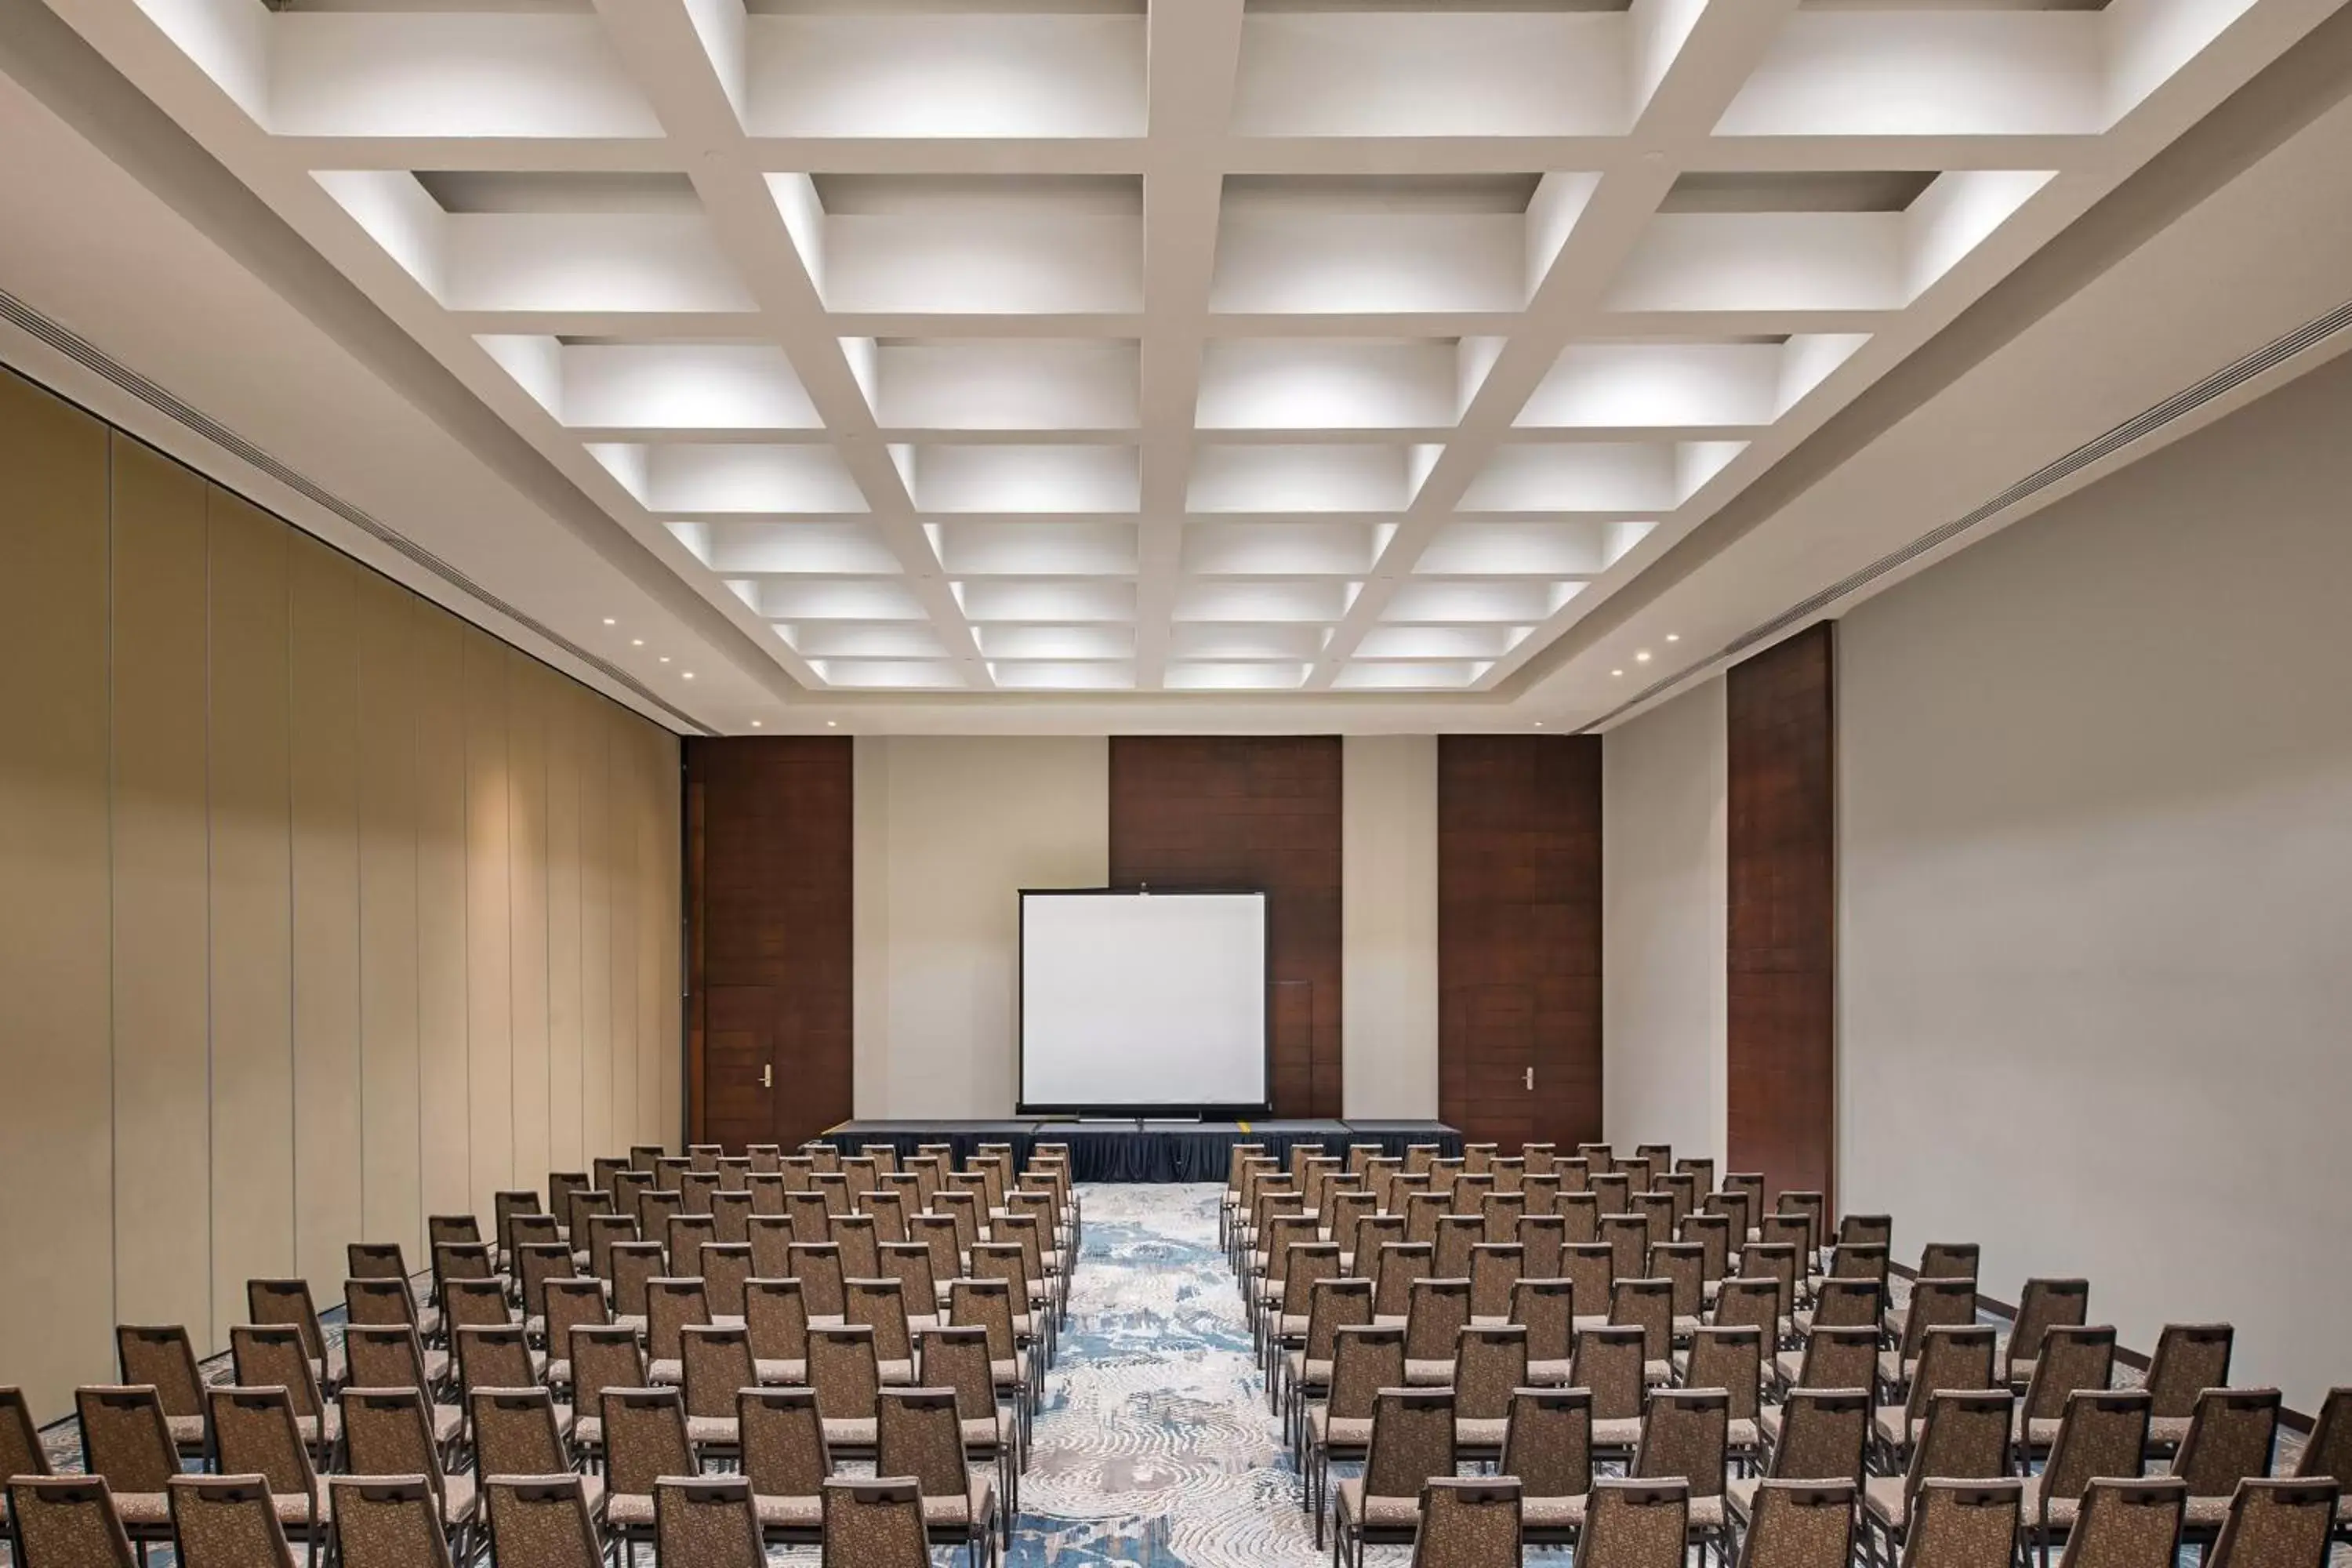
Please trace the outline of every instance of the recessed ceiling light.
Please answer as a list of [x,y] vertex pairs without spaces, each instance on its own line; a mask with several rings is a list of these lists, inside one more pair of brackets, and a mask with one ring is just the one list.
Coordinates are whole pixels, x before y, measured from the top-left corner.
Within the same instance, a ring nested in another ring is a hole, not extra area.
[[1622,668],[1617,668],[1611,671],[1612,678],[1622,678],[1624,672]]
[[1648,649],[1637,650],[1635,657],[1637,662],[1647,662],[1651,660],[1652,655]]
[[757,720],[750,721],[750,727],[756,729],[762,727],[762,721]]
[[1666,634],[1664,640],[1669,643],[1675,643],[1679,641],[1679,634]]
[[1534,728],[1543,728],[1543,721],[1536,721],[1532,722]]
[[685,671],[682,678],[688,680],[695,679],[695,674],[691,671]]
[[658,656],[658,662],[665,663],[670,662],[670,656]]
[[837,721],[832,720],[826,720],[826,728],[837,727]]
[[640,647],[644,646],[644,639],[640,638],[633,638],[631,641],[631,646]]
[[616,626],[616,620],[613,617],[603,617],[603,625],[609,626]]

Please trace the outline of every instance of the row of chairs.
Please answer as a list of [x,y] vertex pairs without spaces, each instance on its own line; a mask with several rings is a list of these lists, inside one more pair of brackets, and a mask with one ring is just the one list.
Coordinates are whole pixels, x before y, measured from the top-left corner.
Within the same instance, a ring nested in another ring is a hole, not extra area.
[[[1519,1499],[1538,1538],[1572,1539],[1598,1463],[1695,1488],[1695,1534],[1746,1523],[1747,1513],[1717,1503],[1734,1469],[1851,1486],[1865,1539],[1902,1544],[1923,1483],[2021,1478],[2018,1521],[2043,1555],[2070,1534],[2089,1479],[2141,1476],[2148,1460],[2172,1457],[2170,1480],[2186,1489],[2178,1532],[2200,1544],[2215,1542],[2243,1487],[2337,1527],[2333,1478],[2349,1463],[2347,1400],[2332,1394],[2294,1478],[2273,1478],[2278,1393],[2225,1387],[2232,1333],[2226,1325],[2170,1325],[2139,1390],[2111,1389],[2114,1331],[2087,1325],[2086,1281],[2030,1281],[1997,1370],[1995,1331],[1979,1323],[1974,1245],[1930,1245],[1907,1302],[1890,1300],[1886,1216],[1846,1215],[1830,1240],[1817,1194],[1784,1194],[1780,1211],[1743,1223],[1762,1192],[1727,1185],[1685,1211],[1670,1190],[1639,1194],[1648,1212],[1605,1215],[1551,1183],[1566,1163],[1539,1144],[1509,1158],[1475,1144],[1453,1160],[1428,1145],[1393,1160],[1363,1144],[1339,1154],[1294,1144],[1285,1163],[1250,1147],[1235,1151],[1220,1218],[1276,1406],[1307,1477],[1305,1500],[1320,1531],[1334,1459],[1372,1464],[1374,1427],[1408,1401],[1444,1409],[1445,1454],[1397,1460],[1378,1497],[1391,1527],[1410,1514],[1422,1479],[1444,1479],[1460,1460],[1500,1467],[1525,1488],[1537,1454],[1581,1453],[1586,1469],[1543,1468],[1544,1487]],[[1624,1172],[1604,1146],[1581,1146],[1570,1181]],[[1675,1430],[1704,1430],[1719,1415],[1720,1442],[1652,1441],[1650,1421],[1663,1413]],[[1520,1424],[1548,1418],[1580,1426],[1580,1443],[1517,1438]],[[1363,1539],[1342,1481],[1335,1551]],[[1562,1238],[1579,1211],[1616,1237]],[[1983,1433],[1997,1430],[1997,1463],[1982,1458]]]
[[[341,1343],[327,1335],[303,1280],[250,1281],[251,1322],[231,1331],[235,1387],[207,1389],[184,1329],[125,1325],[117,1331],[124,1383],[77,1394],[87,1469],[111,1484],[110,1508],[123,1534],[144,1549],[177,1527],[169,1481],[191,1463],[230,1476],[259,1476],[282,1525],[315,1555],[333,1539],[331,1471],[342,1468],[373,1481],[426,1476],[445,1533],[461,1563],[487,1543],[480,1479],[580,1471],[592,1520],[621,1543],[654,1538],[656,1479],[717,1468],[746,1476],[767,1539],[811,1538],[836,1458],[905,1464],[935,1529],[971,1546],[1010,1525],[1026,1436],[1066,1295],[1078,1219],[1065,1152],[1041,1145],[1016,1185],[1009,1149],[982,1149],[959,1171],[949,1149],[846,1156],[814,1146],[799,1156],[828,1240],[785,1240],[809,1214],[778,1215],[740,1242],[704,1239],[712,1216],[656,1210],[652,1150],[597,1164],[608,1188],[592,1201],[556,1173],[574,1223],[554,1222],[528,1193],[499,1194],[495,1247],[466,1215],[436,1218],[430,1274],[411,1279],[396,1249],[355,1243]],[[20,1395],[2,1394],[0,1474],[40,1478],[48,1468]],[[861,1176],[860,1159],[891,1184],[825,1192],[844,1164]],[[924,1239],[877,1240],[874,1223],[896,1207]],[[708,1173],[750,1182],[787,1169],[759,1172],[757,1152]],[[941,1213],[903,1207],[927,1189]]]

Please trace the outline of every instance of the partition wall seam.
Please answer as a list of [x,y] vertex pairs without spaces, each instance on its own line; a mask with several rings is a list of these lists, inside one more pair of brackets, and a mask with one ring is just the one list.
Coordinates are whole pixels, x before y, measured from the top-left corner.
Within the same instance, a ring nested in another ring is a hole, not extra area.
[[104,556],[106,574],[105,709],[107,718],[106,788],[106,868],[108,948],[106,965],[110,1164],[110,1319],[120,1320],[121,1143],[120,1125],[119,1008],[116,988],[120,933],[116,886],[116,809],[119,778],[119,742],[115,721],[119,661],[115,640],[121,626],[117,605],[116,449],[120,434],[109,426],[105,448],[106,536]]

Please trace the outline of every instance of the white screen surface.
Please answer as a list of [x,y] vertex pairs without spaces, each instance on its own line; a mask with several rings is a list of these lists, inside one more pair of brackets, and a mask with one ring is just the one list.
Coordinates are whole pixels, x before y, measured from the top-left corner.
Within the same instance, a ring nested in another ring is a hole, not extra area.
[[1022,1102],[1037,1107],[1171,1107],[1265,1103],[1265,912],[1263,894],[1022,894]]

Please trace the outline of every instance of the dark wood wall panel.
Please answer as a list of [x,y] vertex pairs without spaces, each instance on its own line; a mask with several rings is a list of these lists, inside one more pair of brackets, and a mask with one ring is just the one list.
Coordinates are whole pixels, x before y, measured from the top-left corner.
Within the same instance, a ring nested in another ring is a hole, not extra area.
[[1731,1170],[1763,1172],[1769,1190],[1833,1190],[1835,1142],[1835,751],[1833,623],[1823,622],[1731,668],[1727,691],[1728,799],[1727,1039],[1728,1157]]
[[1114,737],[1109,747],[1109,876],[1114,886],[1196,889],[1264,888],[1268,898],[1273,1112],[1276,1117],[1338,1117],[1341,1110],[1341,742],[1338,737]]
[[1440,1116],[1474,1140],[1514,1142],[1538,1138],[1565,1144],[1600,1139],[1601,1124],[1601,742],[1598,737],[1447,735],[1438,742],[1438,941]]
[[853,1115],[853,742],[845,737],[687,740],[690,1121],[695,1138],[735,1146],[750,1142],[799,1142]]

